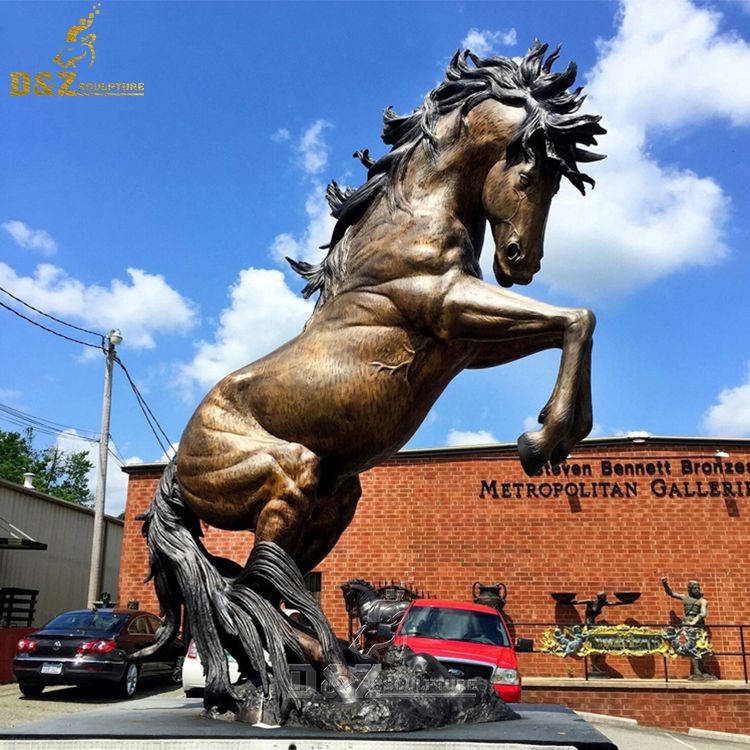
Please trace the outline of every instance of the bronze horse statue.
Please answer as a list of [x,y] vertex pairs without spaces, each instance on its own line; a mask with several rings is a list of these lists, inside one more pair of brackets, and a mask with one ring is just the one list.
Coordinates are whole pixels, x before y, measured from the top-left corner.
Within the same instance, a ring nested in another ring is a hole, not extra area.
[[[222,649],[231,650],[246,673],[258,674],[264,690],[268,689],[263,647],[267,650],[282,697],[296,703],[282,666],[286,649],[319,663],[327,661],[345,684],[352,677],[320,609],[305,593],[300,576],[323,561],[352,520],[361,494],[359,475],[395,453],[413,435],[444,388],[462,369],[494,367],[550,348],[562,348],[559,377],[539,417],[540,429],[520,435],[518,445],[522,467],[531,476],[547,462],[559,464],[591,429],[590,365],[594,316],[589,310],[554,307],[508,290],[513,284],[528,285],[540,267],[547,213],[563,176],[582,193],[594,182],[577,165],[604,157],[586,150],[604,131],[597,116],[579,114],[580,90],[569,91],[577,72],[572,62],[562,74],[550,71],[560,48],[545,58],[547,46],[536,41],[520,63],[503,57],[481,59],[468,52],[454,55],[441,82],[412,114],[401,116],[385,109],[383,139],[392,150],[376,161],[365,152],[356,153],[367,168],[367,181],[358,190],[329,185],[328,197],[336,222],[325,259],[318,265],[289,261],[307,282],[303,295],[319,294],[314,311],[299,335],[256,362],[226,376],[203,399],[184,430],[175,461],[166,470],[144,523],[156,589],[167,619],[152,649],[171,640],[178,628],[183,604],[207,670],[206,706],[233,706],[240,698],[228,678]],[[245,567],[209,555],[200,541],[199,519],[221,529],[255,531],[255,544]],[[487,222],[495,244],[493,268],[499,287],[482,281],[479,260]],[[275,615],[280,599],[303,612],[314,628],[305,634]]]
[[374,586],[364,579],[351,579],[340,585],[344,599],[347,613],[358,618],[360,623],[360,627],[355,635],[350,636],[350,640],[356,640],[366,630],[381,625],[397,625],[412,600],[389,600],[380,598]]

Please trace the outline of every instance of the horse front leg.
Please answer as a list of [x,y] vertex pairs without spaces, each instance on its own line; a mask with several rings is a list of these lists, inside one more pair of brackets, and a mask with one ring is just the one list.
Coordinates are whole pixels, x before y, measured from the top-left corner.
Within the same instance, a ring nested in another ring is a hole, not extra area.
[[558,463],[565,459],[573,445],[591,430],[590,381],[590,357],[595,318],[590,310],[552,306],[509,291],[499,289],[471,277],[463,276],[449,287],[442,300],[443,306],[438,335],[449,340],[471,340],[477,345],[477,367],[495,357],[498,363],[513,360],[544,349],[561,347],[562,353],[557,379],[551,396],[541,415],[543,422],[540,430],[522,434],[518,441],[521,463],[527,474],[534,475],[548,460]]
[[[550,457],[550,463],[555,466],[565,460],[575,445],[589,434],[593,426],[593,411],[591,397],[591,358],[593,341],[590,341],[581,368],[581,376],[575,406],[575,417],[567,440],[562,441],[554,450]],[[549,402],[539,415],[539,423],[544,424],[550,409]]]

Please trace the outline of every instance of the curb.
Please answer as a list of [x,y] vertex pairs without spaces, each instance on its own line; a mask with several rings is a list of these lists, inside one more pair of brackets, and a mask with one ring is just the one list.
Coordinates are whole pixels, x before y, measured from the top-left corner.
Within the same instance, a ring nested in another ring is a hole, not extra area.
[[575,711],[575,713],[583,719],[594,724],[606,724],[618,726],[637,726],[639,722],[635,719],[608,715],[598,714],[581,711]]
[[750,735],[740,734],[695,728],[689,728],[687,734],[690,736],[736,743],[750,745]]

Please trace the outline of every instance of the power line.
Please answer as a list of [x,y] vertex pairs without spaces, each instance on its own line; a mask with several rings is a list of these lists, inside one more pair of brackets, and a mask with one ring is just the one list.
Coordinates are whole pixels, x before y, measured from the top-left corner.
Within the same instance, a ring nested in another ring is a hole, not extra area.
[[120,457],[110,448],[108,448],[108,452],[111,457],[121,466],[124,466],[126,462]]
[[65,326],[100,338],[102,342],[102,348],[104,345],[105,337],[103,334],[83,328],[67,322],[43,311],[28,303],[16,296],[1,286],[0,291],[4,293],[21,304],[39,314]]
[[113,437],[110,432],[110,441],[108,448],[110,452],[121,465],[125,466],[128,462],[123,456],[117,447]]
[[[0,420],[21,427],[27,427],[38,433],[58,437],[64,434],[66,438],[92,444],[99,444],[98,433],[88,430],[59,423],[43,418],[34,416],[0,403]],[[109,454],[123,467],[127,462],[117,448],[114,437],[110,434]],[[68,430],[73,430],[77,433],[90,433],[92,437],[81,434],[71,434]]]
[[14,418],[27,422],[31,427],[44,428],[60,432],[68,430],[75,430],[79,435],[87,433],[92,436],[95,440],[98,440],[98,434],[94,431],[56,422],[45,418],[35,416],[4,404],[0,403],[0,412],[3,412]]
[[176,452],[169,438],[143,397],[122,361],[115,355],[114,359],[124,372],[139,405],[153,434],[165,455],[168,456],[168,450],[160,438],[159,434],[160,432],[173,454]]
[[[58,430],[54,430],[31,425],[28,422],[17,420],[7,416],[0,415],[0,421],[2,421],[15,426],[26,428],[31,428],[35,433],[47,435],[54,437],[59,437],[62,433]],[[93,444],[97,444],[98,440],[93,438],[65,433],[65,437],[70,439]]]
[[97,345],[71,337],[56,331],[41,324],[16,310],[3,302],[0,302],[0,307],[4,308],[35,326],[36,326],[56,336],[72,342],[99,350],[103,350],[104,344],[104,338],[102,338],[102,345]]
[[[26,307],[43,316],[68,327],[100,338],[102,342],[98,345],[68,336],[43,325],[8,305],[0,301],[0,306],[35,326],[54,335],[74,343],[101,350],[107,355],[106,342],[108,338],[101,334],[69,323],[45,312],[26,302],[0,286],[0,291]],[[138,389],[124,364],[115,354],[114,359],[124,372],[148,425],[164,454],[168,456],[168,448],[175,454],[175,450],[169,438]],[[48,434],[57,434],[50,431],[55,428],[42,424],[35,426],[39,431]],[[166,442],[166,447],[160,438],[159,432]],[[21,413],[14,415],[21,420]],[[16,420],[13,424],[21,424]],[[31,415],[22,415],[27,418]]]

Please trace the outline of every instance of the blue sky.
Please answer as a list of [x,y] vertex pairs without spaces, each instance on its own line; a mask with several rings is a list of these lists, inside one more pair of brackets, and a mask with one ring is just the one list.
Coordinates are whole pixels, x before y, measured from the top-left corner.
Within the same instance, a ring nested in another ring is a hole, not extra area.
[[[0,24],[4,89],[0,94],[0,286],[49,314],[94,331],[120,327],[125,339],[118,352],[165,430],[175,443],[197,402],[217,379],[297,334],[311,309],[298,293],[301,285],[280,257],[314,258],[331,231],[322,193],[328,179],[358,186],[365,172],[350,155],[359,148],[385,153],[379,137],[385,106],[409,112],[436,83],[453,51],[467,46],[481,55],[521,56],[535,37],[564,47],[559,67],[574,59],[589,96],[584,111],[602,114],[607,132],[599,146],[610,158],[589,168],[598,185],[585,199],[565,184],[551,207],[543,270],[523,293],[557,304],[592,307],[598,316],[592,383],[597,436],[642,431],[660,435],[750,436],[750,357],[747,344],[750,268],[746,249],[749,228],[750,2],[694,3],[683,0],[604,2],[329,3],[103,2],[90,30],[96,33],[94,65],[79,64],[80,82],[143,81],[144,97],[10,96],[10,72],[59,71],[53,60],[69,27],[91,11],[92,2],[1,3]],[[40,445],[58,440],[66,449],[89,447],[75,438],[99,431],[103,355],[46,333],[0,308],[0,405],[74,429],[60,436],[39,435]],[[419,447],[515,440],[548,399],[560,355],[551,351],[499,369],[462,373],[451,385],[408,446]],[[115,372],[111,430],[117,454],[126,460],[156,461],[162,455],[123,376]],[[117,513],[124,507],[123,479],[113,461],[107,511]],[[0,429],[19,429],[1,410]]]

